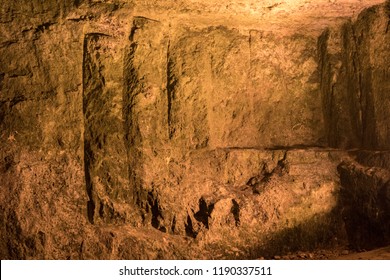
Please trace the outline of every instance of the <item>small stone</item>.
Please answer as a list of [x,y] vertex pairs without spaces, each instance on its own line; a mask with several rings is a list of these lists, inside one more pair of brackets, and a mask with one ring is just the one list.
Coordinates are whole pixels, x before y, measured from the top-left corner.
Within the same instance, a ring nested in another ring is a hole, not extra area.
[[342,253],[342,255],[348,255],[349,254],[349,250],[343,250]]
[[298,253],[298,254],[300,258],[306,258],[307,256],[305,253],[301,252]]

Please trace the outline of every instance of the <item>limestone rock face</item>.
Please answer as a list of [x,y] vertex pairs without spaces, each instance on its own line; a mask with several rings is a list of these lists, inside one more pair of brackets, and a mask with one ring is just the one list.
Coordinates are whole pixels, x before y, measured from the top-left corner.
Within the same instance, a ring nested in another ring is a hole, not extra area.
[[325,122],[327,129],[327,135],[329,144],[335,147],[347,148],[384,149],[389,149],[389,138],[388,110],[390,82],[389,75],[389,50],[388,46],[389,38],[389,16],[388,7],[383,5],[370,8],[361,13],[356,22],[347,22],[342,27],[335,30],[330,29],[324,32],[319,41],[322,56],[320,62],[322,80],[327,82],[322,84],[322,90],[324,105],[326,111]]
[[386,150],[390,147],[389,123],[390,61],[389,4],[379,0],[363,1],[251,1],[232,0],[214,1],[94,1],[14,1],[2,0],[0,15],[0,166],[0,258],[5,259],[138,259],[240,258],[271,257],[280,253],[345,245],[360,249],[371,248],[389,243],[389,162]]

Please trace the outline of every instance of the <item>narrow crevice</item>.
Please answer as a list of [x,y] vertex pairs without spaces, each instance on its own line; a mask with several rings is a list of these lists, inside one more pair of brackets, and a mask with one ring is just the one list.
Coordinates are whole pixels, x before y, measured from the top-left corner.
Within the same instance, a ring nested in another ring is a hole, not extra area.
[[[87,213],[88,219],[91,224],[94,224],[94,220],[95,204],[93,197],[93,188],[91,180],[91,176],[89,171],[91,167],[92,152],[90,148],[90,143],[86,139],[86,130],[83,137],[84,143],[84,174],[87,194],[88,198],[87,207]],[[89,60],[88,47],[89,36],[87,34],[84,39],[83,52],[83,74],[82,78],[83,90],[83,102],[84,128],[85,126],[85,117],[87,110],[87,103],[86,99],[87,89],[87,83],[91,77],[90,68],[88,64]]]
[[37,26],[34,31],[36,33],[43,33],[48,30],[49,30],[50,26],[51,26],[53,25],[58,23],[54,22],[46,22],[44,23],[43,23]]
[[172,220],[171,227],[171,232],[174,233],[175,233],[176,229],[176,216],[174,216]]
[[16,44],[20,41],[16,40],[7,40],[9,41],[4,41],[0,43],[0,48],[5,48],[10,46],[14,44]]
[[83,89],[83,100],[84,130],[84,172],[87,196],[88,195],[87,209],[88,221],[94,225],[95,221],[96,203],[94,195],[94,186],[93,186],[91,170],[93,169],[94,155],[90,142],[93,137],[93,132],[89,126],[88,118],[91,113],[89,107],[94,95],[98,95],[101,94],[103,86],[99,67],[94,60],[93,54],[90,53],[89,46],[91,44],[95,44],[99,39],[100,33],[94,33],[86,35],[84,39],[83,54],[83,75],[82,79]]
[[236,200],[234,199],[232,199],[232,204],[231,213],[232,213],[235,220],[235,225],[238,227],[240,224],[240,207]]
[[87,213],[88,219],[91,224],[94,224],[95,202],[93,198],[93,185],[91,181],[91,176],[89,171],[91,167],[91,163],[92,153],[90,149],[89,144],[90,143],[86,142],[84,144],[84,173],[86,186],[86,190],[88,198],[89,199],[87,203]]
[[170,56],[170,41],[168,41],[167,56],[167,63],[166,61],[167,69],[166,68],[167,76],[166,88],[167,94],[167,113],[168,131],[168,135],[169,139],[172,139],[175,131],[173,126],[172,123],[172,104],[175,97],[174,95],[175,91],[176,84],[176,80],[172,71],[174,67],[174,63],[171,57]]
[[3,83],[3,82],[5,75],[4,73],[0,73],[0,91],[2,89]]
[[8,113],[9,113],[9,109],[7,105],[8,105],[7,102],[3,101],[0,101],[0,124],[2,127],[5,118]]
[[131,42],[135,41],[134,40],[134,36],[136,32],[137,29],[138,31],[139,27],[135,25],[133,25],[130,31],[129,40]]
[[148,195],[147,199],[148,203],[147,212],[150,212],[152,217],[151,218],[151,225],[155,228],[163,232],[167,232],[167,231],[166,227],[161,223],[164,219],[161,207],[160,207],[158,198],[157,198],[153,192],[149,192]]
[[193,238],[196,238],[198,234],[194,229],[191,217],[189,216],[191,215],[187,215],[187,220],[185,224],[185,228],[186,236]]
[[187,215],[187,219],[185,223],[185,228],[186,236],[193,238],[196,238],[201,231],[205,229],[209,229],[210,223],[209,225],[209,220],[213,211],[214,207],[214,203],[207,203],[205,199],[203,197],[199,199],[199,210],[195,213],[194,209]]
[[203,224],[208,230],[209,228],[209,219],[214,208],[214,204],[213,203],[207,204],[207,203],[202,197],[199,201],[199,211],[194,214],[195,219],[199,222]]

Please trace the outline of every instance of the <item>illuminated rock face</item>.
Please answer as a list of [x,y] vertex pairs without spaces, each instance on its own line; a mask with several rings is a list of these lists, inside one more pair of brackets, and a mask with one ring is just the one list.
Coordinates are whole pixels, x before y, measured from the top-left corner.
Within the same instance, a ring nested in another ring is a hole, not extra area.
[[377,247],[389,241],[389,164],[387,152],[390,146],[389,123],[389,7],[383,4],[362,10],[383,1],[298,1],[165,1],[52,1],[31,1],[28,6],[13,0],[5,4],[0,15],[0,120],[2,141],[0,163],[0,218],[4,226],[0,230],[0,257],[5,258],[70,258],[74,259],[143,258],[250,258],[348,244],[359,249]]

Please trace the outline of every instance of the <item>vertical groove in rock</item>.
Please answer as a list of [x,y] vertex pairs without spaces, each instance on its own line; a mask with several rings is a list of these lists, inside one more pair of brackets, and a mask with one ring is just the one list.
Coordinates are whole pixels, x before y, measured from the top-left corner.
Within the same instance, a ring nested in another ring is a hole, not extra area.
[[[254,77],[253,68],[252,51],[253,53],[252,47],[252,43],[253,37],[252,39],[253,34],[255,31],[254,30],[250,30],[248,36],[249,56],[249,63],[248,76],[250,80],[249,84],[250,104],[250,109],[252,114],[256,113],[255,112],[254,105],[254,88],[253,81]],[[253,120],[254,122],[254,117]]]
[[390,101],[386,94],[389,90],[388,47],[389,36],[385,32],[388,21],[385,6],[375,6],[364,11],[355,22],[348,21],[340,28],[325,31],[319,39],[319,66],[321,74],[321,86],[323,106],[328,142],[331,147],[346,148],[389,149],[390,126],[387,122],[389,115],[385,108]]
[[172,139],[174,133],[174,129],[172,125],[172,103],[174,99],[175,81],[175,79],[172,73],[172,69],[174,66],[172,61],[170,57],[170,41],[168,41],[167,52],[167,59],[166,63],[167,67],[166,72],[167,70],[167,80],[166,84],[167,98],[167,113],[168,131],[168,135],[169,139]]
[[[319,37],[318,42],[319,65],[321,76],[320,76],[322,104],[323,109],[325,130],[327,134],[327,141],[328,145],[332,146],[336,146],[337,139],[334,139],[337,132],[333,131],[339,126],[334,126],[335,121],[334,118],[334,106],[332,106],[334,97],[334,92],[335,88],[334,81],[332,85],[332,78],[335,79],[336,78],[335,74],[331,73],[338,61],[338,57],[335,58],[331,56],[329,49],[330,32],[331,31],[327,30]],[[331,61],[332,59],[337,61]]]
[[350,115],[351,121],[351,126],[353,135],[356,140],[351,146],[362,146],[363,133],[362,128],[363,110],[361,86],[360,75],[360,66],[357,55],[357,42],[355,38],[352,22],[348,22],[344,24],[341,30],[342,34],[342,44],[344,59],[346,75],[346,94],[348,101],[350,104],[349,108],[349,112],[345,112]]
[[127,164],[127,158],[122,156],[126,154],[123,112],[122,71],[118,61],[112,57],[115,50],[115,43],[113,39],[105,34],[94,33],[85,35],[84,45],[83,80],[84,143],[84,157],[86,188],[89,199],[88,206],[88,218],[91,223],[121,223],[128,220],[129,201],[131,197],[129,186]]
[[[96,81],[102,81],[100,77],[95,76],[99,76],[99,72],[95,70],[97,66],[90,62],[92,60],[89,48],[91,41],[96,40],[98,35],[96,34],[87,34],[84,39],[83,60],[83,103],[84,125],[87,126],[86,118],[88,102],[88,95],[93,91],[98,94],[101,93],[101,85],[96,84],[92,85],[93,78]],[[87,194],[89,200],[87,206],[87,213],[89,221],[93,224],[94,220],[96,203],[94,195],[93,185],[91,181],[91,167],[92,153],[89,140],[88,141],[89,135],[86,135],[90,132],[85,128],[84,135],[84,165],[86,188]]]
[[[108,259],[205,258],[248,258],[271,257],[285,253],[346,244],[360,248],[384,245],[390,232],[390,154],[379,149],[390,149],[390,72],[389,23],[390,3],[366,10],[354,20],[344,20],[364,7],[384,0],[318,1],[289,0],[285,3],[269,0],[262,4],[258,0],[196,1],[151,1],[18,0],[5,2],[0,11],[0,126],[0,222],[0,258]],[[325,27],[329,30],[316,40]],[[355,147],[358,152],[344,151]]]
[[352,26],[352,39],[357,47],[355,57],[357,69],[354,74],[357,75],[359,103],[362,110],[361,115],[361,127],[363,139],[362,140],[364,147],[372,149],[378,146],[377,140],[376,123],[376,115],[373,100],[375,94],[372,89],[372,64],[370,52],[371,52],[370,34],[372,34],[371,30],[373,22],[368,17],[362,26],[359,21]]
[[138,187],[137,179],[139,180],[135,172],[135,159],[137,156],[133,148],[136,140],[134,136],[137,130],[136,123],[132,115],[132,111],[134,104],[134,97],[132,94],[136,89],[137,82],[138,78],[137,76],[132,62],[133,62],[135,52],[137,45],[133,40],[133,33],[135,29],[134,27],[129,38],[131,42],[129,46],[125,51],[124,60],[124,70],[123,68],[124,83],[123,96],[124,104],[123,108],[124,120],[126,155],[128,163],[128,167],[129,184],[132,189],[133,198],[133,202],[135,205],[139,204],[137,192],[137,185]]

